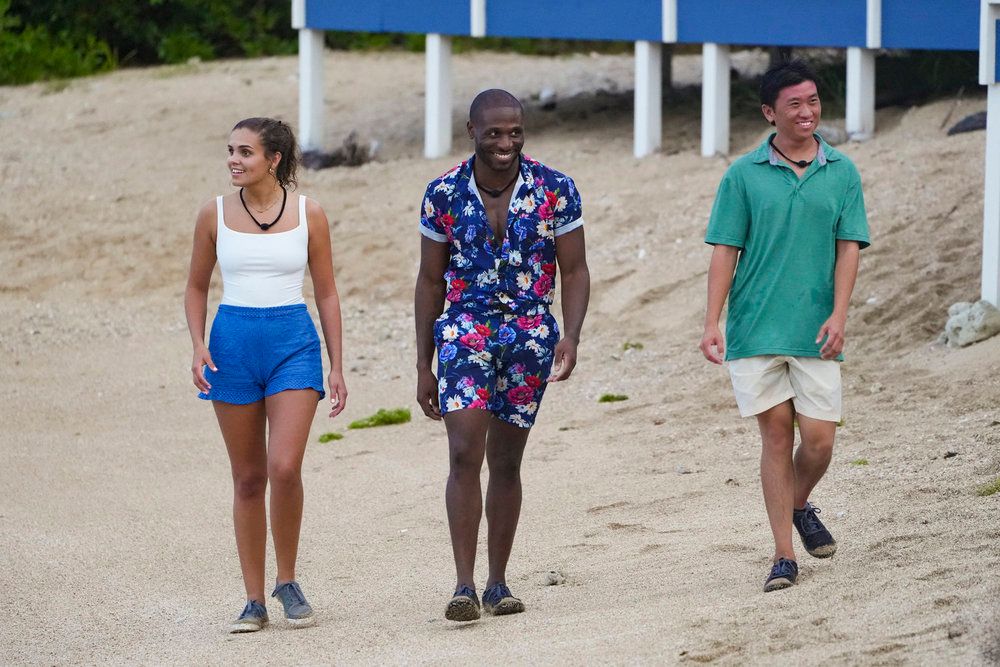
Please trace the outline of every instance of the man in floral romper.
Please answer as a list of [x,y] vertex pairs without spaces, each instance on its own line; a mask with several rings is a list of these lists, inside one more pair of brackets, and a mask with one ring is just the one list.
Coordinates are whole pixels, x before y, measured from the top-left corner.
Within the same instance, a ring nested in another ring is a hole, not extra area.
[[[548,382],[567,380],[576,364],[577,348],[589,297],[589,282],[580,199],[572,179],[521,154],[524,141],[523,110],[517,99],[503,90],[486,90],[472,102],[467,129],[476,149],[474,155],[428,185],[421,210],[421,261],[415,292],[418,402],[427,417],[445,422],[451,456],[446,502],[457,575],[456,591],[446,607],[446,618],[457,621],[477,620],[481,613],[473,574],[482,506],[480,473],[484,456],[490,469],[486,503],[489,572],[482,598],[485,611],[498,615],[522,612],[525,606],[506,587],[505,573],[520,512],[521,498],[520,466],[526,441]],[[561,274],[564,332],[560,340],[559,326],[550,311],[558,268]],[[437,377],[431,366],[437,348]]]

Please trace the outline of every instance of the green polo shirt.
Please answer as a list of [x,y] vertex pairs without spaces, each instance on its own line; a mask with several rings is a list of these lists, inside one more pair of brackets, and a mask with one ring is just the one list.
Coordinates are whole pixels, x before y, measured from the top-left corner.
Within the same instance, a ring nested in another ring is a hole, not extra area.
[[730,293],[726,326],[726,360],[762,355],[820,356],[821,344],[815,342],[819,329],[832,313],[834,301],[834,276],[837,240],[854,240],[864,249],[870,242],[860,177],[852,161],[817,136],[820,145],[817,156],[801,178],[775,154],[767,137],[757,149],[734,162],[723,177],[715,199],[705,239],[707,243],[733,246],[741,249]]

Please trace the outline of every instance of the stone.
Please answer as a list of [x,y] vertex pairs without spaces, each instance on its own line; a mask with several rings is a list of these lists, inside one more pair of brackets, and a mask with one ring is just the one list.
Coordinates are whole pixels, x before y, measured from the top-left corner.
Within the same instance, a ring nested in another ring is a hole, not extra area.
[[947,135],[951,136],[956,134],[984,130],[986,129],[987,111],[982,111],[970,115],[962,119],[948,130]]
[[538,95],[540,107],[543,111],[550,111],[555,109],[556,105],[556,92],[551,88],[547,87],[540,90]]
[[824,124],[820,124],[815,131],[830,145],[836,146],[847,142],[849,137],[846,131],[842,128],[836,126]]
[[301,158],[301,165],[307,169],[318,170],[338,166],[358,166],[374,160],[380,147],[379,142],[374,140],[365,145],[360,141],[356,132],[352,131],[347,136],[340,147],[329,153],[317,150],[303,151]]
[[949,347],[965,347],[974,343],[987,339],[1000,332],[1000,310],[987,301],[982,300],[972,304],[964,302],[957,303],[949,308],[949,316],[945,328]]
[[564,584],[566,580],[565,576],[558,570],[550,570],[544,574],[543,580],[545,585],[552,586]]
[[973,302],[958,302],[949,306],[948,313],[949,317],[957,315],[968,310],[973,306]]

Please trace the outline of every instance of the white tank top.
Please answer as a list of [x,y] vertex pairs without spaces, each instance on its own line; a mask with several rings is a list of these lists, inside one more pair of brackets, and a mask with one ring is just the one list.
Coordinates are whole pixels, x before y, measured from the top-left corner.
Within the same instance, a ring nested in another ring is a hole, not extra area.
[[308,261],[308,224],[306,216],[306,197],[299,194],[298,225],[290,230],[273,233],[246,233],[233,230],[226,226],[224,218],[223,196],[217,197],[217,230],[216,253],[223,280],[222,304],[246,307],[274,307],[305,303],[302,292],[305,268]]

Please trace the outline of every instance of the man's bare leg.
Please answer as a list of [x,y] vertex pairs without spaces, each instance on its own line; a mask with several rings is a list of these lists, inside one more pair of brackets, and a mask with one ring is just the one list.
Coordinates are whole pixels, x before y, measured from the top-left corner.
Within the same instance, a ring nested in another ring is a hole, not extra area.
[[487,442],[486,455],[489,472],[489,479],[486,500],[486,513],[488,525],[489,574],[486,587],[498,582],[505,583],[505,572],[511,551],[520,513],[522,497],[520,470],[523,454],[530,430],[493,418],[490,424]]
[[799,413],[797,417],[801,442],[794,455],[795,485],[794,508],[801,509],[805,506],[810,494],[825,473],[831,460],[836,431],[836,422],[809,418]]
[[792,455],[794,440],[794,422],[795,414],[792,402],[788,400],[757,415],[762,441],[761,468],[761,480],[764,500],[775,544],[774,561],[781,558],[795,560],[792,538],[792,514],[796,483]]
[[480,482],[480,475],[486,450],[487,433],[493,416],[488,411],[476,409],[464,409],[448,413],[444,416],[449,442],[450,470],[446,488],[446,505],[457,575],[457,587],[467,586],[475,590],[474,569],[479,527],[482,514],[482,494]]

